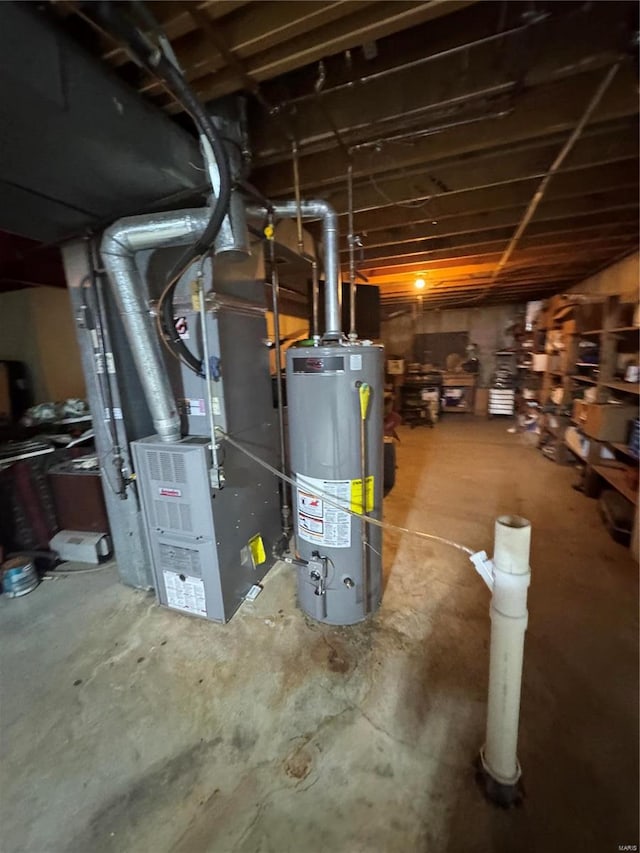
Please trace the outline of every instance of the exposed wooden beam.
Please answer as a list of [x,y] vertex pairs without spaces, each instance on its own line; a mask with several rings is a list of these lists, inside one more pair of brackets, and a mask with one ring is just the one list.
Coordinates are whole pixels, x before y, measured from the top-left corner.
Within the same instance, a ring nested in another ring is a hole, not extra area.
[[[475,125],[472,133],[465,127],[454,128],[418,141],[402,150],[402,162],[404,166],[415,166],[503,147],[548,134],[569,131],[573,129],[599,78],[599,72],[592,72],[578,77],[533,88],[515,97],[513,113],[504,118]],[[637,81],[632,70],[626,67],[621,69],[605,101],[601,104],[593,118],[594,124],[637,114]],[[333,186],[338,175],[343,180],[345,163],[334,153],[323,152],[306,156],[303,149],[300,161],[301,180],[305,191],[310,186],[317,188]],[[255,183],[267,196],[275,198],[293,194],[293,185],[290,164],[275,164],[264,171],[257,170],[253,177]],[[375,157],[361,152],[354,155],[354,176],[383,173],[398,165],[396,161],[396,145]],[[371,138],[373,128],[363,129],[363,138]]]
[[[329,112],[344,138],[354,143],[364,135],[366,145],[408,125],[429,126],[428,113],[455,106],[457,115],[463,107],[476,98],[488,113],[487,103],[498,94],[525,91],[538,86],[612,65],[620,55],[618,23],[605,6],[597,4],[588,13],[553,16],[534,26],[520,28],[499,41],[484,42],[461,53],[447,54],[433,62],[406,61],[401,49],[395,53],[397,67],[393,73],[379,74],[357,89],[342,88],[322,94],[322,106]],[[331,143],[331,133],[314,98],[293,104],[288,116],[296,128],[300,146],[317,145],[323,139]],[[288,151],[282,148],[276,125],[278,119],[258,111],[252,129],[257,158],[277,156],[278,149],[286,159]],[[425,54],[437,51],[428,39]],[[553,49],[549,48],[548,40],[553,40]]]
[[[408,279],[419,274],[428,275],[432,272],[436,277],[441,274],[446,277],[483,273],[492,273],[500,258],[501,252],[495,252],[491,254],[477,254],[417,262],[390,264],[371,269],[367,268],[366,273],[371,284],[393,284],[404,277]],[[560,261],[570,264],[575,264],[575,255],[562,250],[545,252],[541,251],[526,250],[520,252],[506,268],[507,272],[533,266],[537,268],[556,264]],[[580,263],[597,260],[601,257],[611,256],[611,249],[606,247],[601,248],[597,247],[581,253]]]
[[[360,11],[372,5],[373,0],[332,0],[328,2],[312,0],[305,2],[298,0],[284,3],[277,1],[252,3],[248,8],[220,23],[216,28],[227,49],[243,62],[253,55],[272,49],[283,43],[290,42],[320,27],[331,24],[350,14]],[[211,53],[207,41],[200,30],[195,29],[174,43],[173,47],[185,69],[187,80],[192,84],[212,72],[217,72],[222,66]],[[238,89],[245,88],[244,81],[236,75]],[[152,84],[144,88],[148,92],[159,91]],[[229,67],[228,72],[233,73],[234,69]]]
[[[169,40],[173,43],[194,30],[195,25],[187,7],[181,0],[162,0],[162,2],[155,2],[149,3],[150,10]],[[242,7],[249,5],[249,0],[198,0],[197,4],[198,8],[205,12],[213,21],[217,21],[235,12]],[[104,52],[103,59],[117,67],[129,61],[128,54],[120,46],[111,44]]]
[[[501,185],[530,178],[541,178],[562,144],[555,141],[522,151],[500,148],[482,156],[419,166],[390,176],[383,175],[375,176],[371,175],[354,182],[354,211],[356,215],[382,207],[428,200],[443,194],[443,188],[449,192],[478,187]],[[563,172],[608,165],[616,162],[637,159],[638,147],[638,124],[629,122],[626,127],[617,127],[615,131],[585,139],[576,149],[563,167]],[[321,193],[341,215],[348,211],[348,201],[344,177],[341,185]],[[313,194],[313,187],[307,194]]]
[[[523,204],[518,206],[490,211],[481,210],[434,220],[421,218],[411,223],[404,223],[388,228],[368,232],[362,248],[358,250],[358,258],[371,249],[391,245],[399,246],[419,240],[435,240],[460,235],[470,235],[482,232],[489,232],[494,229],[517,225],[523,212]],[[530,229],[549,230],[564,229],[570,227],[588,227],[593,223],[597,227],[601,223],[637,222],[637,210],[639,202],[638,186],[634,185],[627,188],[621,188],[586,196],[577,196],[551,201],[541,205]],[[340,252],[345,255],[348,251],[347,236],[342,237]]]
[[[637,234],[638,202],[617,211],[603,212],[561,221],[539,221],[532,223],[524,239],[539,242],[556,239],[605,238],[621,234]],[[444,236],[427,235],[418,239],[406,241],[394,241],[372,248],[366,247],[357,252],[358,264],[371,264],[375,259],[434,250],[456,250],[467,245],[506,239],[514,232],[509,224],[501,227],[484,229],[480,227],[473,231]],[[341,262],[346,265],[348,260],[348,252],[342,252]]]
[[[469,5],[468,0],[430,0],[426,2],[414,2],[378,0],[362,9],[304,34],[296,39],[279,44],[250,58],[246,66],[248,73],[258,81],[265,80],[317,61],[328,55],[356,47],[370,41],[374,41],[404,29],[452,12]],[[195,83],[194,88],[201,101],[209,101],[238,90],[242,85],[232,71],[225,69],[218,73],[204,77]]]
[[[389,206],[359,214],[356,219],[356,232],[365,235],[373,231],[406,226],[412,223],[440,222],[446,218],[474,212],[478,214],[526,205],[535,191],[536,179],[526,179],[486,188],[473,188],[454,193],[436,195],[430,203],[419,209]],[[558,174],[551,186],[546,204],[556,200],[583,197],[599,193],[632,188],[637,184],[637,161],[630,160],[588,170],[579,170]]]

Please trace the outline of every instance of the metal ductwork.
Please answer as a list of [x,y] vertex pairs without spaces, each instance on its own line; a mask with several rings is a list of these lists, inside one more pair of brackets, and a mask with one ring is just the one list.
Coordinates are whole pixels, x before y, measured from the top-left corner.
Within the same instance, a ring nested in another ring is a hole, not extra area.
[[207,207],[176,212],[171,212],[120,219],[104,232],[101,244],[101,252],[108,278],[118,305],[127,337],[157,434],[165,441],[178,441],[181,437],[180,418],[163,361],[158,336],[150,320],[150,313],[144,297],[145,291],[135,260],[135,253],[145,250],[166,248],[195,243],[204,231],[210,218],[210,211]]
[[[242,110],[234,98],[227,104],[217,105],[221,112],[210,116],[212,122],[221,136],[227,155],[230,173],[233,184],[231,191],[228,211],[222,222],[214,243],[215,256],[224,256],[231,261],[241,262],[249,256],[250,252],[245,200],[236,185],[244,176],[245,164],[243,158],[245,147],[243,143],[242,129],[244,122],[240,117]],[[216,197],[219,190],[219,177],[216,169],[213,165],[214,173],[210,176]],[[232,112],[231,116],[226,114],[230,109]]]
[[[285,218],[296,218],[299,210],[302,219],[311,220],[321,219],[323,224],[323,233],[325,268],[325,316],[326,328],[323,336],[324,340],[340,340],[344,334],[341,328],[341,294],[338,251],[338,230],[337,215],[334,209],[324,200],[301,201],[299,208],[296,201],[276,202],[269,208],[273,214]],[[260,217],[264,215],[264,209],[259,207],[249,207],[247,211],[249,216]]]
[[[109,282],[112,287],[157,434],[165,441],[178,441],[181,436],[180,417],[163,362],[158,336],[150,320],[150,313],[144,297],[145,290],[134,256],[139,251],[167,248],[195,243],[203,233],[210,218],[210,209],[202,208],[175,212],[169,212],[121,219],[104,232],[101,244],[101,252]],[[301,202],[301,214],[304,219],[323,219],[326,276],[325,301],[326,329],[324,339],[341,339],[340,318],[340,294],[338,270],[337,216],[333,208],[324,201]],[[281,217],[294,218],[298,212],[295,201],[275,204],[272,212]],[[248,208],[248,215],[263,216],[262,208]]]

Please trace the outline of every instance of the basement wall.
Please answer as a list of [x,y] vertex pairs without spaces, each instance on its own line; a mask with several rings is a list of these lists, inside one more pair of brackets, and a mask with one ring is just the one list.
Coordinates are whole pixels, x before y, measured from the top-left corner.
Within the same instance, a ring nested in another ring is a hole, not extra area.
[[0,294],[0,359],[26,362],[31,378],[35,402],[63,400],[70,397],[85,397],[85,386],[76,339],[70,301],[66,289],[47,287],[36,287]]
[[386,357],[400,357],[413,360],[413,342],[415,334],[445,332],[468,332],[470,342],[477,344],[480,363],[479,387],[489,387],[495,366],[495,351],[503,347],[512,345],[513,340],[508,331],[509,327],[518,319],[524,316],[525,305],[500,305],[496,306],[441,310],[425,310],[419,317],[408,314],[381,322],[381,333],[386,352]]
[[640,253],[635,253],[595,274],[569,290],[569,293],[592,294],[600,294],[604,296],[620,295],[623,301],[637,303],[639,294],[640,268]]

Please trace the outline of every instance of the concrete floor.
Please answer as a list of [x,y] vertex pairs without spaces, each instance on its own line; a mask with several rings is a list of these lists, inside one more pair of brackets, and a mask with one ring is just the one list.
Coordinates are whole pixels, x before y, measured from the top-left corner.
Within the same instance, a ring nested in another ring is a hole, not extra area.
[[596,503],[571,489],[576,474],[543,458],[522,436],[506,434],[507,421],[451,417],[433,429],[401,430],[397,487],[386,502],[385,518],[491,551],[493,518],[502,512],[524,513],[533,523],[532,577],[519,750],[527,796],[523,808],[505,813],[485,803],[476,787],[471,764],[483,739],[489,637],[488,592],[462,553],[406,537],[386,537],[387,585],[381,612],[367,624],[343,630],[310,623],[295,609],[293,569],[281,563],[271,572],[257,602],[244,605],[228,626],[217,626],[157,608],[152,595],[120,586],[114,570],[48,582],[21,600],[0,600],[2,782],[0,789],[1,853],[319,853],[481,851],[617,851],[619,844],[638,844],[638,667],[637,570],[628,551],[611,540],[599,521]]

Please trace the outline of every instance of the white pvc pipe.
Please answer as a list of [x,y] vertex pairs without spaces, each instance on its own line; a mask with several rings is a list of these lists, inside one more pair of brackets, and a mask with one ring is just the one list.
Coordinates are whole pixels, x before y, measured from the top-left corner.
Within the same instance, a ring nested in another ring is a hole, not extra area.
[[490,663],[486,739],[481,755],[483,767],[490,776],[502,785],[515,785],[522,773],[517,757],[517,744],[525,632],[528,620],[527,592],[531,577],[529,563],[531,528],[529,520],[516,516],[502,516],[496,520],[493,565],[493,593],[490,611],[491,629]]

